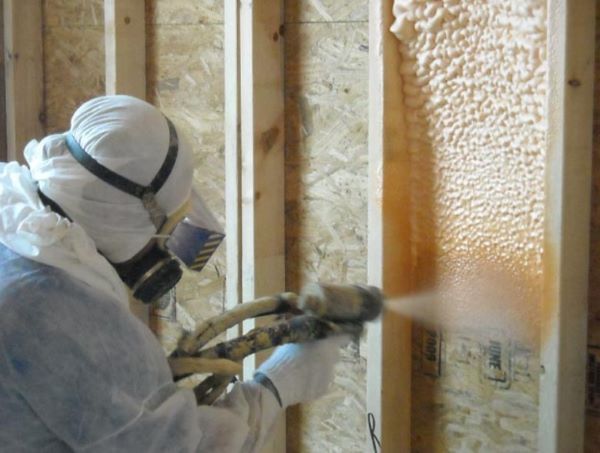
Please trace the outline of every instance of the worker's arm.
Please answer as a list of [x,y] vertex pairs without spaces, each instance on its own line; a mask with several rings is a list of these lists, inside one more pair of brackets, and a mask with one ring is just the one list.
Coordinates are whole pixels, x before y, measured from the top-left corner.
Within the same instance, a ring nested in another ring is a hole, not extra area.
[[0,320],[0,344],[5,377],[29,413],[33,412],[55,437],[75,451],[96,452],[119,451],[168,452],[227,452],[252,451],[260,446],[281,410],[269,391],[255,383],[240,384],[220,403],[221,407],[197,407],[192,391],[179,389],[173,382],[163,351],[147,328],[128,313],[126,309],[93,289],[56,273],[23,279],[22,285],[14,287],[2,309]]

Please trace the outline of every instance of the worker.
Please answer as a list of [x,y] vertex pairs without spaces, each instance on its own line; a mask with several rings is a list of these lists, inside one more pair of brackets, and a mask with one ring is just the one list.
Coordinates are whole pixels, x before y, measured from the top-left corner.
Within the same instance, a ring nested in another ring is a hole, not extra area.
[[0,163],[0,452],[259,452],[285,407],[319,397],[327,391],[344,337],[332,338],[307,344],[281,346],[259,369],[254,379],[237,384],[213,406],[197,406],[193,391],[176,387],[162,348],[146,326],[128,311],[129,299],[133,294],[150,303],[174,285],[180,276],[180,263],[161,239],[172,234],[187,206],[204,204],[192,188],[194,163],[188,143],[174,125],[152,105],[128,96],[103,96],[84,103],[72,117],[70,131],[27,144],[24,154],[29,167],[14,162]]

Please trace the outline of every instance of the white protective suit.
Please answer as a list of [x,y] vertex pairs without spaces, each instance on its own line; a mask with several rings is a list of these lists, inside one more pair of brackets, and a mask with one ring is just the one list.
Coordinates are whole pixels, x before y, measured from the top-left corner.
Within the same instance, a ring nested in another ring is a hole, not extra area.
[[[162,349],[149,330],[127,310],[127,291],[107,259],[122,261],[136,254],[156,232],[140,201],[107,185],[83,169],[67,152],[62,134],[29,145],[25,153],[32,171],[14,162],[0,164],[0,452],[242,452],[259,451],[282,410],[272,392],[254,381],[235,384],[233,390],[212,407],[197,407],[192,390],[179,389],[174,383]],[[83,105],[73,117],[71,131],[86,151],[107,167],[139,183],[148,184],[160,166],[167,150],[168,132],[164,117],[149,104],[124,96],[98,98]],[[281,347],[259,370],[277,386],[284,406],[318,397],[326,391],[342,339],[333,339],[302,346],[292,345]],[[185,145],[181,146],[173,174],[156,196],[161,206],[170,215],[190,196],[192,159]],[[37,188],[60,205],[74,223],[44,207],[37,193]]]

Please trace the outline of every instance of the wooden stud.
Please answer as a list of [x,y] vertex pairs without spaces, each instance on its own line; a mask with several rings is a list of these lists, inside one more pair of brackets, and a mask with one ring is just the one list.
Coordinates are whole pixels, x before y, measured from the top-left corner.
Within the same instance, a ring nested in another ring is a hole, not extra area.
[[142,99],[146,99],[146,60],[145,37],[145,0],[105,0],[104,4],[105,10],[105,37],[106,59],[106,93],[110,95],[115,94],[126,94]]
[[[387,296],[396,296],[406,294],[411,290],[410,229],[407,207],[409,203],[409,159],[404,137],[402,86],[398,75],[399,57],[396,38],[388,31],[392,22],[392,0],[379,0],[370,2],[369,21],[370,25],[369,62],[370,71],[369,106],[369,171],[368,264],[369,284],[381,287]],[[409,452],[411,433],[411,328],[409,320],[387,312],[380,322],[369,326],[368,334],[367,411],[373,415],[374,427],[369,427],[368,449],[372,448],[370,434],[371,428],[382,443],[382,452]]]
[[538,450],[549,453],[564,452],[583,452],[584,441],[588,270],[592,152],[595,17],[593,0],[549,0],[548,57],[548,101],[547,118],[548,124],[546,170],[545,246],[544,255],[544,294],[542,311],[540,399],[539,413]]
[[[284,145],[283,38],[280,32],[283,22],[283,0],[241,0],[240,7],[241,153],[242,259],[242,288],[243,300],[247,301],[284,291],[285,283]],[[282,423],[275,430],[275,438],[269,451],[285,451],[285,428]],[[250,376],[263,357],[253,357],[244,361],[244,376]],[[256,327],[255,321],[244,322],[244,331]]]
[[[226,309],[233,309],[242,302],[242,242],[241,187],[240,100],[239,0],[225,0],[224,7],[225,38],[224,47],[225,60],[224,64],[225,102],[225,162],[226,246]],[[241,335],[241,329],[237,326],[228,330],[227,339],[232,339]]]
[[[268,0],[252,1],[241,1],[240,15],[241,21],[241,93],[242,185],[242,232],[243,242],[242,265],[243,280],[242,285],[244,300],[252,300],[263,296],[283,292],[285,284],[284,261],[284,200],[283,196],[284,178],[284,132],[283,75],[282,71],[283,49],[278,33],[282,22],[282,12],[281,3]],[[277,34],[277,40],[272,39]]]
[[[7,135],[6,122],[7,118],[6,113],[6,90],[0,90],[0,161],[7,161],[8,157],[7,152]],[[5,28],[4,17],[4,4],[3,0],[0,0],[0,25],[2,28],[0,31],[0,49],[4,50],[0,56],[0,63],[2,70],[0,70],[0,87],[6,87],[5,80],[4,61],[5,63],[4,40],[4,32]]]
[[4,16],[4,61],[5,75],[7,160],[16,160],[24,164],[23,150],[26,144],[33,139],[40,139],[45,135],[44,112],[43,61],[42,26],[42,2],[31,0],[4,0],[3,10]]

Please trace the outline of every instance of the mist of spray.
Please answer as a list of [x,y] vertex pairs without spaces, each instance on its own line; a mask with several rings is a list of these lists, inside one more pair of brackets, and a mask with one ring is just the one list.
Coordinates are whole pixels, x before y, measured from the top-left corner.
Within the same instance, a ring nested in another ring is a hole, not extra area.
[[539,304],[531,292],[520,286],[498,279],[477,278],[432,290],[424,291],[402,297],[388,299],[385,303],[385,311],[392,311],[416,322],[435,328],[458,331],[468,331],[484,336],[503,337],[518,341],[535,347],[539,340]]

